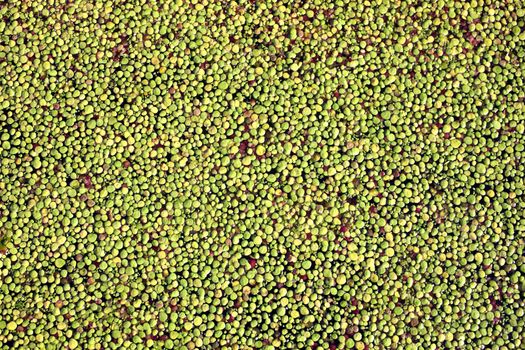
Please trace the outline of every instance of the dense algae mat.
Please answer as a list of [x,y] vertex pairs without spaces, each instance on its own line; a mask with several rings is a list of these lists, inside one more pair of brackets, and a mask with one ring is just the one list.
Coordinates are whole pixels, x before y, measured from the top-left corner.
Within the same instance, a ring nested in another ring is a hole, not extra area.
[[522,1],[360,1],[246,2],[132,1],[5,1],[0,4],[0,232],[2,243],[0,259],[0,344],[9,349],[453,349],[524,349],[524,325],[524,123],[525,18]]

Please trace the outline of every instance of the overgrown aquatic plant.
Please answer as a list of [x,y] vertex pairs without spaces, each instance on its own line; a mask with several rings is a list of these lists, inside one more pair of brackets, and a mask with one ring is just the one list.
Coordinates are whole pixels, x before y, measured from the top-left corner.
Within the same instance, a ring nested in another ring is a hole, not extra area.
[[522,1],[381,0],[369,1],[213,1],[205,0],[131,1],[35,0],[0,3],[0,232],[11,240],[0,248],[0,343],[4,349],[224,349],[522,349],[524,345],[524,141],[524,5]]

